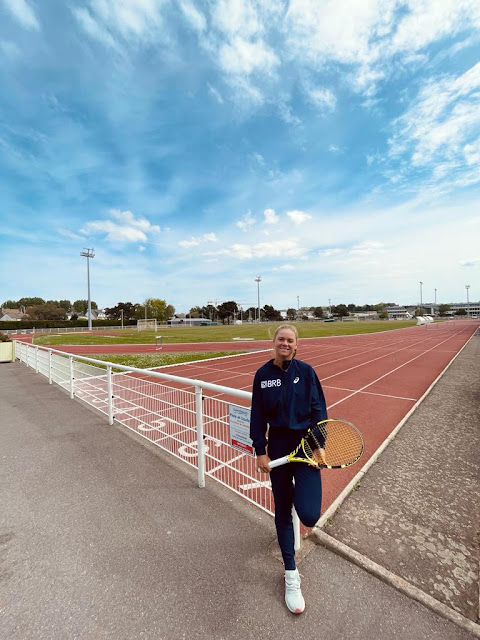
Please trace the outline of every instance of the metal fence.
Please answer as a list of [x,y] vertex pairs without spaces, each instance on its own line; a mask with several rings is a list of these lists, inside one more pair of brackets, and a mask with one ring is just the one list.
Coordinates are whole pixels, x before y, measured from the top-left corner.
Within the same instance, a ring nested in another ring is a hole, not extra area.
[[270,483],[261,478],[255,471],[255,458],[231,446],[229,417],[232,407],[250,407],[252,393],[231,388],[154,371],[138,369],[65,353],[15,340],[15,357],[68,392],[72,399],[76,397],[104,414],[111,425],[116,421],[190,465],[198,469],[198,485],[204,487],[206,474],[272,515],[274,509]]

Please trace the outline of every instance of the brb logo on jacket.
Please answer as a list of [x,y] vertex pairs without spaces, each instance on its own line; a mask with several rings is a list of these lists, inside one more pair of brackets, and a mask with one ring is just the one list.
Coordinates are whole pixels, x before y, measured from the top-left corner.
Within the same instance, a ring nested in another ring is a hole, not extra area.
[[262,389],[270,387],[280,387],[281,385],[281,379],[275,379],[273,380],[269,380],[261,381],[261,387]]

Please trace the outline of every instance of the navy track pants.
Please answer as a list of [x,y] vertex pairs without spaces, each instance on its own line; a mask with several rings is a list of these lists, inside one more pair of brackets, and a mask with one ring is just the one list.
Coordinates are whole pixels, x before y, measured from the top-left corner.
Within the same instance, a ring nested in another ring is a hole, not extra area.
[[[271,470],[270,474],[275,504],[275,523],[278,540],[286,570],[296,569],[294,543],[294,534],[292,518],[292,505],[294,506],[301,522],[308,527],[313,527],[320,517],[322,496],[321,471],[304,463],[289,463]],[[268,455],[272,460],[288,454],[295,449],[301,439],[302,433],[288,429],[275,429],[270,431],[268,442]]]

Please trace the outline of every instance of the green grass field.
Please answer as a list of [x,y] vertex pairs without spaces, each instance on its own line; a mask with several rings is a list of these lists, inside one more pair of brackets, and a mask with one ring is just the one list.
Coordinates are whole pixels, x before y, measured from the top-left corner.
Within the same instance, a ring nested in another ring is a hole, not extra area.
[[[102,329],[103,335],[96,332],[51,334],[36,334],[34,344],[40,345],[79,344],[154,344],[156,335],[162,335],[164,344],[175,343],[226,342],[238,338],[257,340],[268,340],[272,339],[275,328],[282,323],[270,323],[216,326],[210,327],[184,327],[180,328],[163,326],[154,331],[119,330],[108,332],[108,328]],[[398,329],[415,326],[415,319],[405,321],[370,321],[348,322],[313,322],[291,323],[296,325],[300,338],[333,336],[371,333]]]
[[181,352],[183,353],[161,354],[122,354],[94,355],[88,356],[94,359],[143,369],[154,368],[162,366],[215,358],[223,356],[235,355],[239,352],[226,352],[190,353]]

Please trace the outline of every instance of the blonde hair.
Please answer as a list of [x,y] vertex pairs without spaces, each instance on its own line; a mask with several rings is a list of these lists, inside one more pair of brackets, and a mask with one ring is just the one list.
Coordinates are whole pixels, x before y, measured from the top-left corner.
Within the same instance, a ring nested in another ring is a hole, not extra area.
[[278,332],[284,329],[290,330],[294,333],[297,343],[298,341],[298,333],[297,329],[294,325],[288,324],[283,324],[279,326],[275,330],[273,338],[274,341],[276,337],[278,333]]

